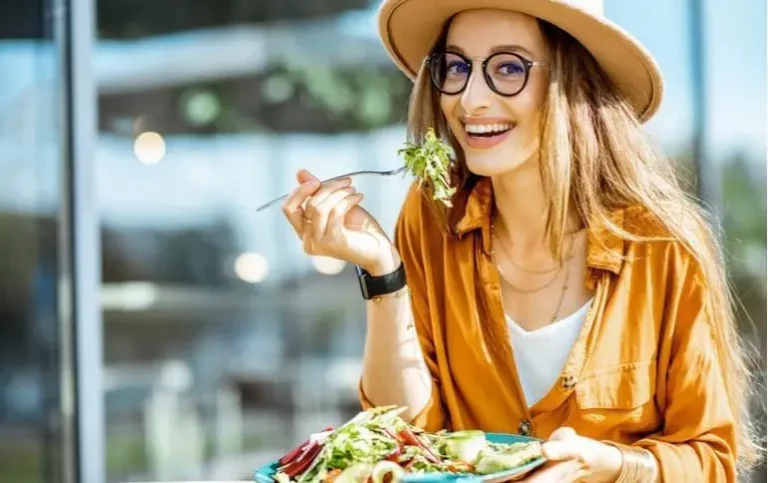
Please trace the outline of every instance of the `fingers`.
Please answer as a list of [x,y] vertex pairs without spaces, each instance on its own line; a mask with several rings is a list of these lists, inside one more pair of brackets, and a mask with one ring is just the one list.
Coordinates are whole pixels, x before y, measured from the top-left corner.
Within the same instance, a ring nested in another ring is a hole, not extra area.
[[[344,222],[346,215],[352,207],[360,203],[363,198],[362,193],[356,193],[350,187],[339,191],[328,197],[324,203],[331,207],[329,210],[326,206],[319,207],[322,212],[328,209],[328,214],[319,216],[316,220],[322,220],[323,225],[314,221],[315,228],[311,231],[306,229],[303,239],[305,252],[312,253],[316,252],[316,247],[322,243],[339,239],[339,235],[344,228]],[[325,230],[321,234],[320,230]]]
[[300,185],[293,190],[282,206],[282,210],[299,237],[302,237],[303,227],[303,222],[304,210],[302,207],[305,201],[320,187],[320,183],[316,179],[304,177]]
[[572,459],[582,461],[586,461],[585,453],[588,449],[588,445],[583,444],[580,438],[574,430],[567,427],[563,427],[552,433],[549,440],[542,444],[542,452],[545,458],[551,461],[560,461]]
[[353,193],[346,197],[336,204],[331,210],[328,220],[328,225],[326,229],[326,236],[336,236],[342,232],[347,214],[351,209],[362,201],[363,197],[363,193]]
[[311,198],[307,203],[306,207],[307,215],[314,220],[315,216],[319,215],[318,208],[327,198],[337,191],[351,186],[351,178],[344,178],[329,183],[323,186],[313,194]]
[[560,427],[551,434],[549,438],[550,441],[555,440],[563,440],[572,438],[577,436],[576,432],[573,428],[567,427]]
[[341,248],[336,241],[341,241],[348,213],[363,200],[363,195],[355,192],[350,178],[344,178],[323,184],[314,176],[306,170],[300,170],[295,176],[300,185],[292,192],[283,205],[283,210],[297,234],[302,239],[304,251],[309,254],[319,255],[326,254],[332,254]]
[[[338,183],[332,183],[327,186],[321,186],[320,180],[306,170],[299,170],[296,175],[296,179],[300,184],[291,193],[283,204],[282,211],[292,226],[299,237],[303,239],[303,234],[306,228],[304,221],[305,212],[304,205],[310,197],[317,195],[326,196],[330,190],[338,186]],[[350,181],[348,177],[346,180],[340,180],[341,182]]]
[[542,444],[542,452],[545,458],[551,461],[576,460],[584,461],[581,448],[569,441],[550,441]]
[[307,208],[307,214],[308,218],[312,219],[312,227],[313,239],[317,242],[321,241],[326,235],[326,231],[332,211],[342,200],[355,193],[355,189],[351,187],[346,187],[333,192],[328,195],[318,203],[315,203],[315,197],[319,197],[319,193],[311,198]]
[[[308,200],[305,207],[305,215],[312,223],[313,238],[318,241],[323,237],[327,223],[327,218],[330,211],[339,201],[354,191],[350,186],[352,179],[346,178],[329,183],[318,190]],[[305,230],[309,228],[304,226]]]
[[297,171],[296,178],[299,184],[309,181],[316,181],[319,185],[320,180],[310,173],[309,171],[302,169],[302,170]]

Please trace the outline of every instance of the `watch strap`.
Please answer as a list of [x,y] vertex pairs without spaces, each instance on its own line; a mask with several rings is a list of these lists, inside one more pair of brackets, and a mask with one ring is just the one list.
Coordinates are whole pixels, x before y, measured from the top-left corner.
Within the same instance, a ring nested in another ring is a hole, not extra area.
[[406,284],[406,278],[403,264],[401,263],[397,270],[393,272],[379,276],[373,276],[361,267],[357,265],[355,266],[357,273],[362,295],[365,300],[369,300],[381,296],[396,292],[402,289]]

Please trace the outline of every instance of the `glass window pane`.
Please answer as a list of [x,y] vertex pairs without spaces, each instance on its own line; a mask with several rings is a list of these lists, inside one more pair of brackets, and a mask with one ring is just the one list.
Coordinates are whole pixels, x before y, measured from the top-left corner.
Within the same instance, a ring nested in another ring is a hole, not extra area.
[[[388,59],[373,29],[373,11],[365,0],[338,2],[178,2],[152,0],[135,3],[123,10],[117,2],[101,1],[95,64],[99,81],[98,183],[103,226],[103,303],[108,467],[109,480],[248,479],[258,465],[280,454],[309,433],[346,420],[358,410],[357,389],[363,342],[364,306],[352,267],[330,259],[309,259],[278,206],[256,213],[257,206],[294,188],[296,170],[306,167],[322,178],[360,169],[391,169],[401,164],[396,152],[404,138],[403,121],[409,85]],[[360,178],[355,185],[367,195],[364,204],[390,233],[409,181],[399,176],[390,178]]]
[[59,482],[62,477],[62,426],[59,349],[61,341],[58,313],[58,269],[60,192],[62,157],[60,115],[62,79],[60,73],[60,61],[49,1],[0,2],[0,174],[0,252],[2,256],[0,275],[0,446],[0,482]]

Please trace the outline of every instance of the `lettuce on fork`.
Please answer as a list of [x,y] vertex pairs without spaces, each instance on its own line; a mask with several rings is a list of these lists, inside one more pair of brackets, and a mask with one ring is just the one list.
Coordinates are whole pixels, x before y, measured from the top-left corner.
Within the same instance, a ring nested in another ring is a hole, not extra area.
[[419,179],[421,183],[428,181],[433,191],[433,199],[440,201],[448,207],[452,206],[451,199],[457,189],[450,186],[450,170],[452,149],[438,138],[433,128],[430,128],[425,135],[424,142],[420,146],[410,142],[405,142],[405,147],[400,149],[398,153],[404,160],[406,171]]

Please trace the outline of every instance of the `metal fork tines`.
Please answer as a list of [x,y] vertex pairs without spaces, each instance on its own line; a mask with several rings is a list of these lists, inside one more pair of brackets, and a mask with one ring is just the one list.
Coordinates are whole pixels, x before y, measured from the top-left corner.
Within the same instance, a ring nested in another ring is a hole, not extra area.
[[[325,185],[331,182],[344,178],[362,175],[367,175],[390,176],[399,174],[405,171],[405,166],[396,169],[384,171],[365,170],[348,173],[327,179],[321,182],[321,185]],[[261,211],[289,197],[291,193],[289,193],[272,200],[264,204],[257,208],[257,212]]]

